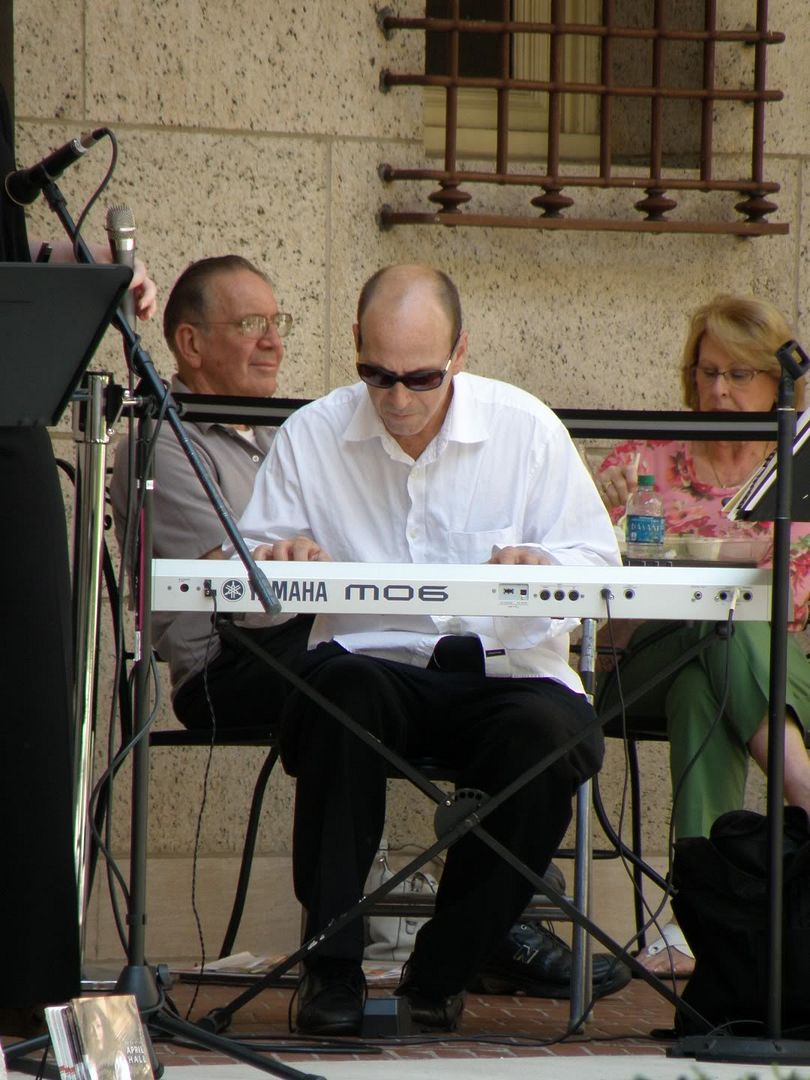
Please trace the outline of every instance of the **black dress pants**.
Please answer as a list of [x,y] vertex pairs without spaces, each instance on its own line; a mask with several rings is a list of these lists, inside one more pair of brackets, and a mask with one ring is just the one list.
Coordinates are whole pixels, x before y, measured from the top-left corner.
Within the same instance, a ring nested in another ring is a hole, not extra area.
[[[222,640],[220,650],[205,670],[194,675],[181,685],[173,700],[175,714],[184,726],[193,730],[210,730],[214,725],[219,730],[237,727],[266,727],[268,731],[276,731],[283,703],[290,691],[290,683],[261,659],[240,644]],[[251,640],[285,666],[289,666],[306,654],[313,616],[300,615],[277,626],[242,630]]]
[[[333,642],[308,653],[299,669],[310,685],[405,757],[433,756],[455,768],[459,785],[495,794],[542,757],[590,723],[595,716],[586,698],[549,679],[497,679],[478,674],[427,670],[404,664],[349,654]],[[386,766],[382,758],[303,694],[297,691],[288,699],[283,716],[281,746],[285,767],[297,777],[293,860],[296,895],[308,914],[307,937],[320,931],[359,900],[381,836],[385,818]],[[449,848],[432,918],[418,934],[413,961],[414,977],[425,991],[446,994],[460,992],[492,946],[505,935],[530,900],[534,886],[471,833]],[[603,755],[602,733],[597,729],[485,819],[483,826],[539,875],[543,875],[571,819],[572,797],[578,785],[598,771]],[[318,955],[360,960],[364,948],[362,920],[357,919],[320,946]]]
[[9,580],[0,594],[0,830],[0,861],[3,877],[0,893],[0,1007],[13,1008],[66,1000],[80,991],[79,923],[73,843],[72,747],[73,733],[71,602],[65,513],[49,436],[45,428],[0,428],[0,483],[6,512],[0,532],[0,550]]

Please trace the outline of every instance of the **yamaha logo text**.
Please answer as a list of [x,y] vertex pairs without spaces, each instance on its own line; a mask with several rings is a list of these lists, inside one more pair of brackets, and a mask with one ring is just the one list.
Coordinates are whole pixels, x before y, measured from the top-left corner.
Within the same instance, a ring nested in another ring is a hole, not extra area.
[[[367,582],[363,583],[350,583],[344,586],[344,600],[362,603],[418,601],[424,603],[446,603],[450,599],[447,585],[412,585],[405,583],[378,584]],[[272,593],[282,603],[311,603],[328,605],[329,601],[327,583],[323,581],[294,579],[290,580],[273,580],[269,582]],[[223,583],[221,594],[224,601],[241,602],[249,588],[251,601],[256,599],[255,591],[244,580],[231,579]]]

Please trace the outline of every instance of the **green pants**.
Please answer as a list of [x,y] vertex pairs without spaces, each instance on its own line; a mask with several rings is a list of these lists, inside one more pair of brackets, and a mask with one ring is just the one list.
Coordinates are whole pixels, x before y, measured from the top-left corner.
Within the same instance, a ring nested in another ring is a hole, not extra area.
[[[662,679],[627,709],[628,729],[632,731],[632,719],[656,720],[670,740],[670,770],[675,797],[673,812],[675,837],[707,836],[715,819],[725,812],[742,808],[748,764],[747,744],[768,713],[770,624],[741,622],[736,625],[730,642],[717,637],[697,656],[673,674]],[[671,623],[647,622],[633,635],[628,654],[619,667],[622,691],[626,695],[678,657],[713,628],[713,623]],[[787,665],[787,706],[804,729],[810,721],[810,663],[789,634]],[[602,711],[619,701],[616,671],[601,676],[597,693],[597,710]],[[723,695],[728,663],[728,692],[722,715],[717,719]],[[618,734],[619,724],[608,724],[607,731]],[[658,637],[669,626],[669,633]]]

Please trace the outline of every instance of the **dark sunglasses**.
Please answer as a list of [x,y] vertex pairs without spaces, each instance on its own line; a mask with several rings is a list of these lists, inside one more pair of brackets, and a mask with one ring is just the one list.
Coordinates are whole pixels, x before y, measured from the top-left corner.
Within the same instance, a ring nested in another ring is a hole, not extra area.
[[389,389],[398,383],[402,383],[408,390],[418,392],[434,390],[441,385],[448,371],[460,338],[460,331],[448,355],[444,369],[437,369],[397,375],[380,366],[358,362],[356,366],[358,374],[361,380],[372,387],[382,389]]

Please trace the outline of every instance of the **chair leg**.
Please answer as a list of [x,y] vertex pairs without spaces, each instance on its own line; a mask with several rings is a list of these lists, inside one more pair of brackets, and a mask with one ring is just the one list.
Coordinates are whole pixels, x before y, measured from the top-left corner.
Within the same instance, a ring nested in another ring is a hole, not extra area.
[[[581,913],[590,919],[591,909],[591,876],[593,853],[592,812],[592,780],[588,779],[578,787],[576,795],[576,815],[574,905]],[[572,976],[569,1022],[572,1026],[579,1021],[579,1026],[590,1020],[590,1014],[584,1015],[586,1007],[592,996],[591,938],[582,926],[576,923],[572,926]],[[588,699],[593,704],[595,689],[596,621],[590,617],[582,621],[580,672]]]
[[643,895],[643,885],[644,877],[640,862],[643,858],[641,812],[641,786],[637,742],[631,738],[627,738],[627,752],[629,767],[632,809],[631,814],[632,825],[631,830],[633,850],[639,861],[633,863],[634,909],[638,945],[640,950],[646,947],[645,918]]
[[[592,782],[590,778],[578,788],[576,796],[576,831],[574,873],[574,906],[590,919],[591,909],[591,882],[593,838],[592,833]],[[591,1018],[583,1014],[592,994],[591,938],[584,928],[575,923],[572,929],[572,979],[569,1020],[572,1025],[579,1019],[583,1024]]]
[[278,750],[272,746],[258,775],[254,788],[248,819],[236,890],[231,914],[219,954],[220,958],[231,955],[236,936],[241,922],[251,873],[261,811],[264,797],[270,776],[278,758]]

